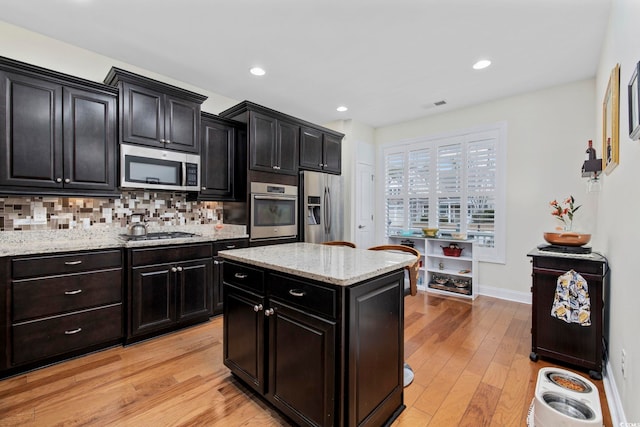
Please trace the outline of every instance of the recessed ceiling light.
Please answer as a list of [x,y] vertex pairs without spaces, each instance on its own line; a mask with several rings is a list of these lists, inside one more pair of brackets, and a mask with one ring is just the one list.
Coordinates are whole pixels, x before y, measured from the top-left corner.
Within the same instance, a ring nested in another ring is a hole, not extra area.
[[256,76],[262,76],[266,74],[266,71],[262,68],[258,67],[254,67],[250,69],[250,73]]
[[349,109],[345,106],[340,106],[335,109],[339,112],[344,112],[348,110]]
[[489,60],[480,60],[473,65],[473,69],[478,70],[480,70],[488,67],[491,65],[491,61]]

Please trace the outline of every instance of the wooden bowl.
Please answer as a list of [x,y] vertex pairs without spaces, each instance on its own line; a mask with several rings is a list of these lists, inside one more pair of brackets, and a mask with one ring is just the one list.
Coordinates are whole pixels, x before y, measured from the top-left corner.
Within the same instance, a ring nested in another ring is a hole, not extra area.
[[546,241],[551,244],[559,245],[564,246],[582,246],[586,244],[590,241],[591,234],[587,234],[571,232],[545,232],[543,236]]

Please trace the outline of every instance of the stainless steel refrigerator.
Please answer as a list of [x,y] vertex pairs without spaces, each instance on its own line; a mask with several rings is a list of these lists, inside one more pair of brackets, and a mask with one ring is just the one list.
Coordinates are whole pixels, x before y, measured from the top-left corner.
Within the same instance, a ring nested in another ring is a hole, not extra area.
[[300,176],[301,212],[300,219],[302,239],[306,242],[315,243],[336,240],[343,240],[343,219],[342,180],[341,176],[317,172],[303,171]]

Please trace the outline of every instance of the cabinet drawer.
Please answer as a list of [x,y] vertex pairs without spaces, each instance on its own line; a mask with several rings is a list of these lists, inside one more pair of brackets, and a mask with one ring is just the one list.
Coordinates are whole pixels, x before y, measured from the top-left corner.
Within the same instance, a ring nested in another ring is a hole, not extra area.
[[331,318],[336,318],[336,290],[323,287],[313,284],[277,274],[270,274],[268,278],[268,289],[270,296],[290,303],[305,310],[327,316]]
[[572,269],[580,273],[600,275],[604,275],[606,266],[606,263],[591,260],[570,258],[554,257],[548,256],[550,257],[533,257],[533,268],[556,270],[561,274]]
[[12,259],[12,277],[15,279],[71,273],[101,269],[114,268],[122,267],[121,250],[110,250],[108,251],[100,251],[58,255]]
[[185,261],[202,258],[210,258],[214,255],[211,243],[202,244],[154,247],[150,248],[132,249],[130,253],[131,255],[131,266],[148,265],[166,263]]
[[220,251],[224,250],[228,250],[242,248],[247,248],[249,245],[248,239],[229,239],[225,240],[217,241],[213,243],[214,247],[214,253],[216,254]]
[[223,262],[223,281],[226,283],[232,284],[259,292],[264,294],[264,273],[260,270],[226,261]]
[[14,325],[12,329],[13,335],[13,364],[20,364],[62,354],[94,345],[120,339],[122,335],[122,304],[116,304],[110,306],[63,315]]
[[28,279],[13,282],[13,321],[18,321],[51,315],[103,305],[118,303],[122,301],[122,269],[117,269],[88,273],[82,273],[60,276],[56,276],[39,279]]

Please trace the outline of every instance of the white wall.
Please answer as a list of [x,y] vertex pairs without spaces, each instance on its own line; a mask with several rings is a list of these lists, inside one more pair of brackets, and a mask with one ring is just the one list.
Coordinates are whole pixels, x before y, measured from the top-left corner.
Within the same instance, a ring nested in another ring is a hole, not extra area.
[[216,114],[240,102],[170,78],[166,76],[125,63],[21,28],[4,22],[0,21],[0,55],[13,59],[97,82],[103,82],[110,68],[114,66],[198,93],[210,97],[202,104],[202,110],[211,113]]
[[[634,68],[640,59],[640,25],[640,2],[636,0],[613,0],[610,22],[597,75],[597,84],[594,120],[598,125],[598,132],[602,132],[601,119],[601,106],[611,70],[616,63],[620,63],[620,165],[604,178],[603,187],[600,195],[599,246],[607,255],[611,268],[611,291],[609,297],[609,350],[611,371],[607,375],[612,376],[625,414],[628,422],[640,423],[640,338],[638,332],[638,302],[635,296],[639,289],[638,272],[635,264],[640,232],[636,224],[640,207],[638,184],[640,180],[640,141],[631,141],[628,136],[628,104],[627,87]],[[621,353],[623,348],[626,353],[626,378],[621,374]]]
[[[550,214],[549,201],[572,195],[583,205],[575,221],[576,228],[593,231],[596,220],[596,198],[586,193],[586,180],[581,177],[580,171],[588,140],[598,140],[594,120],[595,80],[586,80],[487,103],[477,106],[431,116],[397,125],[376,129],[376,141],[378,146],[424,136],[436,135],[503,121],[507,122],[507,221],[506,264],[479,263],[479,292],[519,300],[530,300],[531,267],[526,254],[537,245],[543,242],[542,232],[553,230],[556,224]],[[377,224],[377,239],[382,239],[383,223],[381,217]],[[376,211],[383,212],[381,201]]]

